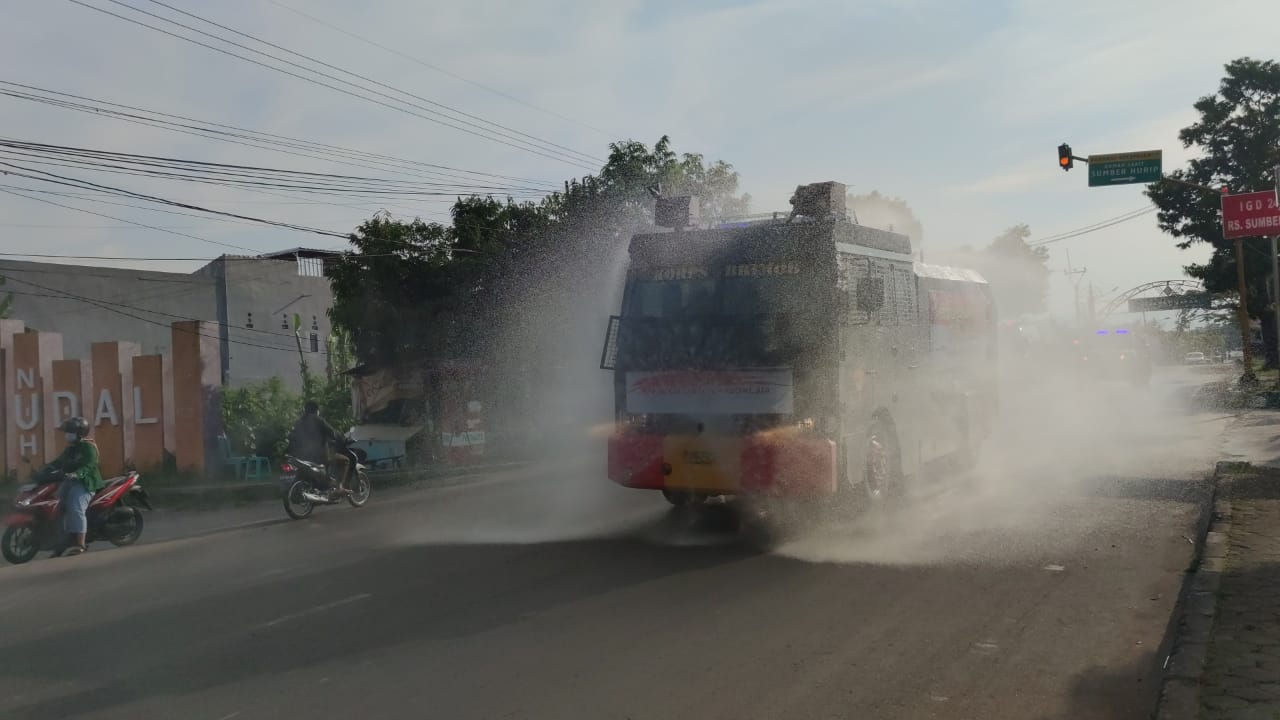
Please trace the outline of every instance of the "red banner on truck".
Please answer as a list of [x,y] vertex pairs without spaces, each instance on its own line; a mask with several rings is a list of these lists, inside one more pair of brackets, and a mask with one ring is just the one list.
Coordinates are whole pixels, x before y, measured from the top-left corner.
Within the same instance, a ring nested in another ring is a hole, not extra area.
[[1280,206],[1275,190],[1229,195],[1224,195],[1221,200],[1224,239],[1231,240],[1246,237],[1280,235]]

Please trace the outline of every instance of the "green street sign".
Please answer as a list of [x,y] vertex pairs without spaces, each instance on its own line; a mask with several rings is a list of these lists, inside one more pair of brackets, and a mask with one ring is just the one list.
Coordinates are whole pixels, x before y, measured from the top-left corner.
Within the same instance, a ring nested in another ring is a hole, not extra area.
[[1148,184],[1160,180],[1162,176],[1162,150],[1096,155],[1089,155],[1088,160],[1088,187],[1134,184]]
[[1212,297],[1209,293],[1197,292],[1142,298],[1133,298],[1128,301],[1129,312],[1138,313],[1142,312],[1193,309],[1207,309],[1212,307]]

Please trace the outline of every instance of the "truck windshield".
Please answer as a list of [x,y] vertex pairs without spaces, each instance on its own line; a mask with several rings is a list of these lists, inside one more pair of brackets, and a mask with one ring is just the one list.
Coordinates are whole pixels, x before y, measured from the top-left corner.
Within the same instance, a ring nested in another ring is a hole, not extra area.
[[778,277],[729,277],[655,281],[641,280],[633,282],[626,314],[630,316],[649,317],[673,317],[707,315],[750,315],[793,312],[794,308],[790,307],[798,296],[798,278],[794,276]]
[[633,285],[629,315],[648,317],[675,317],[687,315],[702,315],[713,314],[716,309],[716,281],[712,279],[691,279],[693,280],[639,281]]

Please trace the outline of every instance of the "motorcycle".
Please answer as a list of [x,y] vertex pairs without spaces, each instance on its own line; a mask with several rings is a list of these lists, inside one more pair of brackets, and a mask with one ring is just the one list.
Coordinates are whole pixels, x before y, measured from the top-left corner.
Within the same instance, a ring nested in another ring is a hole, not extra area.
[[284,489],[283,502],[285,511],[292,519],[299,520],[308,517],[317,505],[333,505],[341,503],[344,498],[351,506],[358,508],[366,504],[371,494],[371,486],[367,472],[367,453],[362,449],[350,447],[351,438],[347,438],[347,444],[340,452],[346,455],[350,463],[350,481],[347,493],[338,493],[336,489],[337,483],[326,464],[307,461],[287,455],[283,464],[281,482]]
[[[58,470],[46,467],[34,474],[32,482],[19,487],[13,511],[5,520],[5,529],[0,539],[0,553],[9,563],[18,564],[30,561],[42,550],[61,548],[67,540],[61,522],[59,487],[65,476]],[[86,512],[87,524],[86,543],[103,540],[120,547],[134,544],[140,537],[144,524],[141,509],[153,510],[148,495],[139,483],[140,473],[132,471],[125,475],[110,479],[92,498]]]

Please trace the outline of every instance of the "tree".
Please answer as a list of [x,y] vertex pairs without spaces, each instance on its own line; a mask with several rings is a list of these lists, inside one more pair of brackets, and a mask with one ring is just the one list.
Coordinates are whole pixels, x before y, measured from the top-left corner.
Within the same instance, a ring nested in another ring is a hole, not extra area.
[[610,144],[608,159],[598,173],[566,181],[562,189],[532,203],[480,196],[461,197],[453,204],[450,223],[399,222],[381,214],[361,225],[351,237],[351,250],[327,268],[335,298],[331,316],[336,326],[350,331],[358,361],[382,366],[425,365],[443,359],[466,359],[482,365],[494,382],[482,383],[486,413],[537,420],[541,430],[560,423],[566,436],[597,419],[572,416],[606,410],[612,395],[596,370],[607,318],[617,307],[629,238],[637,231],[652,229],[653,194],[698,196],[703,221],[747,214],[750,198],[738,192],[738,175],[727,162],[708,162],[698,153],[676,154],[666,136],[650,147],[634,140]]
[[988,281],[999,312],[1002,316],[1014,317],[1044,313],[1047,308],[1048,283],[1050,272],[1047,266],[1049,256],[1048,249],[1042,246],[1034,247],[1026,243],[1031,234],[1028,224],[1018,224],[1007,229],[993,240],[989,246],[978,251],[967,248],[949,254],[944,261],[977,270]]
[[[1227,63],[1217,94],[1200,98],[1194,105],[1200,119],[1178,133],[1184,147],[1199,147],[1202,156],[1190,161],[1187,169],[1174,171],[1169,177],[1211,187],[1227,186],[1233,193],[1269,189],[1274,186],[1273,167],[1280,162],[1280,63],[1243,58]],[[1219,195],[1168,180],[1149,185],[1146,193],[1158,208],[1159,227],[1179,240],[1178,248],[1187,249],[1198,243],[1210,243],[1215,248],[1208,263],[1191,263],[1184,268],[1188,275],[1203,281],[1207,290],[1214,293],[1235,293],[1237,285],[1234,243],[1223,243]],[[1274,306],[1267,302],[1267,288],[1271,264],[1262,240],[1245,240],[1246,297],[1244,303],[1250,317],[1262,320],[1267,366],[1277,366],[1277,340],[1274,330]]]
[[719,161],[709,164],[699,154],[676,155],[665,135],[651,149],[638,141],[615,142],[600,173],[565,182],[564,189],[531,204],[476,196],[458,199],[452,209],[452,224],[395,221],[383,213],[362,224],[351,237],[352,249],[327,270],[335,294],[334,323],[350,331],[359,360],[392,364],[405,358],[490,357],[515,343],[525,356],[537,356],[538,345],[554,347],[564,336],[566,327],[580,322],[603,304],[597,301],[631,233],[652,225],[653,189],[667,195],[698,195],[704,220],[746,214],[750,197],[737,195],[738,175],[729,164]]
[[277,460],[285,453],[290,430],[302,411],[301,399],[286,388],[280,378],[276,377],[257,383],[235,388],[225,388],[220,394],[220,409],[222,421],[230,446],[236,451],[245,451]]
[[989,282],[998,307],[1002,313],[1014,317],[1027,314],[1038,314],[1046,312],[1049,274],[1047,264],[1049,255],[1047,247],[1031,247],[1027,242],[1031,232],[1028,225],[1020,224],[1008,228],[976,257],[978,268]]
[[847,199],[848,207],[852,210],[859,224],[904,234],[910,238],[913,248],[919,250],[923,239],[923,227],[905,200],[882,195],[874,189],[871,193],[863,195],[848,194]]
[[446,323],[452,278],[447,270],[452,258],[448,230],[438,223],[398,222],[380,213],[361,225],[350,237],[353,249],[328,266],[327,273],[336,300],[330,313],[335,325],[349,332],[355,345],[357,356],[367,361],[390,361],[412,347],[415,351],[436,350],[442,343],[442,319]]
[[[0,319],[7,319],[12,308],[13,300],[13,295],[10,293],[6,293],[0,300]],[[0,275],[0,286],[4,285],[6,279]]]

